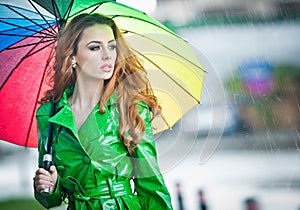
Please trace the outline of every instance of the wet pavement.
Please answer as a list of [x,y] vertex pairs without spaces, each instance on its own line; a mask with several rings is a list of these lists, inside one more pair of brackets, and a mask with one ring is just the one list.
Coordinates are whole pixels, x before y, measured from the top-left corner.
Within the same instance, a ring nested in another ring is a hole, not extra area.
[[[184,208],[190,210],[199,210],[198,191],[202,189],[209,210],[241,210],[245,209],[244,201],[248,198],[255,198],[262,210],[299,210],[300,206],[300,148],[300,139],[297,132],[271,133],[242,135],[238,134],[225,136],[211,135],[207,137],[202,136],[195,137],[195,134],[180,134],[173,130],[157,136],[157,143],[159,163],[167,186],[171,194],[174,208],[179,210],[175,184],[180,182]],[[22,197],[33,197],[32,184],[32,179],[37,163],[37,149],[26,149],[6,143],[0,141],[0,200]]]

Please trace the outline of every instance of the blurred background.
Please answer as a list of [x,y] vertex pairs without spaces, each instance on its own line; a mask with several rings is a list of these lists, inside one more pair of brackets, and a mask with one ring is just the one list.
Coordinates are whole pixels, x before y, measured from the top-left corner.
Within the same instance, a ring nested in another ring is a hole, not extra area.
[[[144,11],[157,19],[191,43],[203,67],[207,71],[201,104],[192,110],[170,130],[156,136],[159,164],[172,197],[174,209],[201,210],[254,210],[300,210],[300,105],[300,44],[299,40],[300,28],[300,0],[253,0],[249,1],[227,0],[142,0],[136,1],[122,0],[121,2]],[[0,141],[0,209],[40,209],[40,204],[30,202],[33,197],[32,180],[37,164],[37,151],[33,149],[26,149]],[[22,199],[22,208],[18,207],[16,203]]]

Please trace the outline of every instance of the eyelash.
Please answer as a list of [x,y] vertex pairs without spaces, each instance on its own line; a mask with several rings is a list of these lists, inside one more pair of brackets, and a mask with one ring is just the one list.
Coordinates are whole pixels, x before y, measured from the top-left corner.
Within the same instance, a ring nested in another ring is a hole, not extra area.
[[[100,50],[103,48],[100,46],[92,46],[88,48],[92,51]],[[114,50],[118,47],[115,45],[109,45],[108,48],[108,50]]]
[[102,48],[99,46],[93,46],[88,48],[92,51],[100,50]]
[[118,47],[115,45],[111,45],[107,47],[109,48],[107,49],[114,50]]

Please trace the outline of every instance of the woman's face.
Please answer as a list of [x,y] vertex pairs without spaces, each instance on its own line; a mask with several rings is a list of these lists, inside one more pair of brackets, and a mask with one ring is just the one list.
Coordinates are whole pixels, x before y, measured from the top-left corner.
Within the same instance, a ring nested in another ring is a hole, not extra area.
[[86,79],[92,79],[105,80],[111,78],[113,73],[116,60],[117,56],[117,46],[115,38],[112,30],[110,26],[101,24],[96,24],[96,25],[86,28],[83,32],[80,40],[78,44],[77,53],[73,58],[77,65],[78,74],[77,75]]

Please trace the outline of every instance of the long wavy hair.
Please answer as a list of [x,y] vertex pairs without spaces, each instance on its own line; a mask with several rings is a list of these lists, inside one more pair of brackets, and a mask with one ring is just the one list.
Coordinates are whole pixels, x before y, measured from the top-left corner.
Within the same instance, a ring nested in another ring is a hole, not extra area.
[[143,102],[147,104],[152,114],[152,118],[159,114],[161,110],[156,97],[154,96],[153,91],[147,78],[145,69],[139,60],[134,54],[122,36],[120,31],[113,20],[105,16],[96,14],[81,14],[73,18],[60,32],[58,36],[55,54],[55,62],[53,67],[54,71],[50,80],[53,85],[53,89],[46,91],[45,96],[41,99],[41,103],[52,100],[57,103],[62,96],[66,88],[70,85],[76,83],[76,74],[72,67],[72,55],[76,55],[79,41],[84,30],[96,24],[104,24],[109,26],[113,29],[114,36],[117,42],[117,57],[114,72],[111,78],[105,81],[104,86],[104,91],[99,102],[100,104],[99,109],[102,114],[106,112],[105,105],[113,93],[115,92],[117,96],[120,114],[120,125],[119,129],[120,137],[128,149],[129,153],[133,152],[136,146],[139,142],[145,131],[145,123],[138,113],[137,102]]

